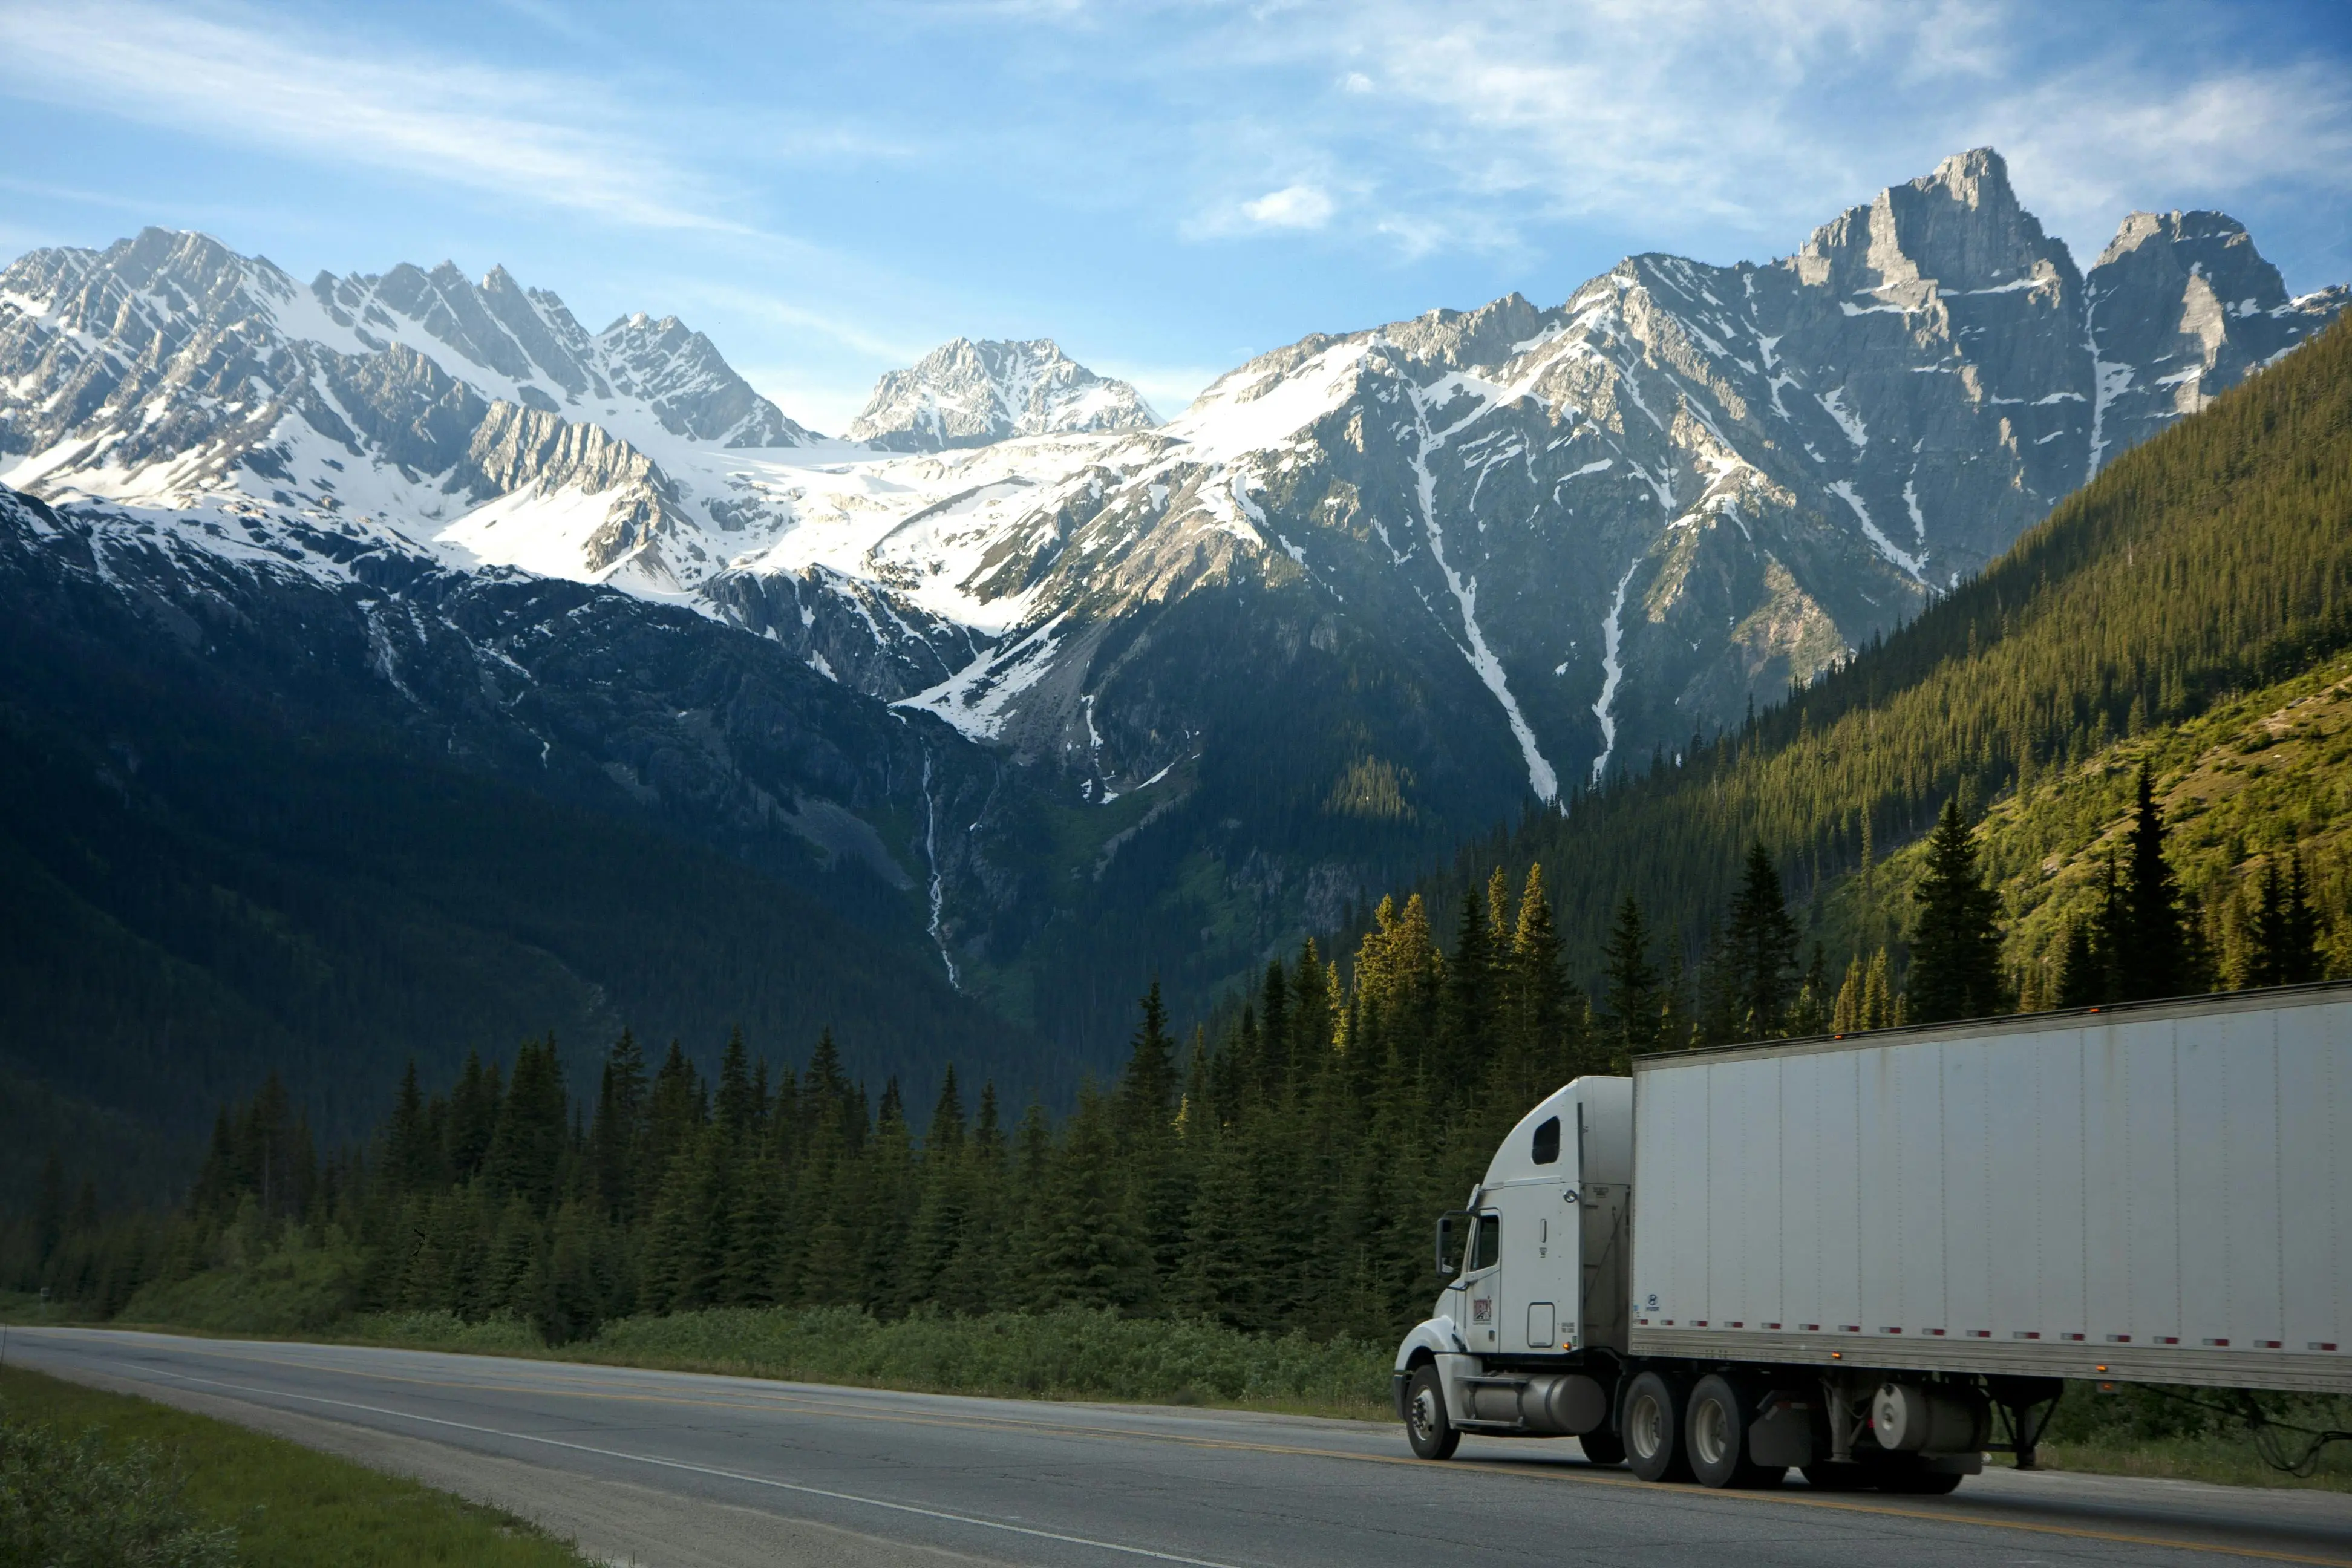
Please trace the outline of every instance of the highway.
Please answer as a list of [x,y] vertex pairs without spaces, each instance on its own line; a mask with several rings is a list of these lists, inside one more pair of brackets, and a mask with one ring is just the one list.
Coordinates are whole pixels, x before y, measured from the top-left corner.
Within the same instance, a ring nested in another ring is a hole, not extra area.
[[1971,1479],[1948,1500],[1809,1493],[1800,1479],[1769,1493],[1655,1486],[1583,1463],[1575,1444],[1466,1439],[1454,1462],[1414,1461],[1397,1426],[1233,1412],[951,1397],[545,1362],[337,1346],[215,1341],[94,1329],[12,1329],[7,1362],[225,1416],[421,1479],[537,1520],[600,1560],[664,1568],[749,1568],[749,1564],[1182,1563],[1215,1568],[1597,1563],[1761,1568],[1853,1564],[2307,1563],[2352,1565],[2352,1496],[2000,1470]]

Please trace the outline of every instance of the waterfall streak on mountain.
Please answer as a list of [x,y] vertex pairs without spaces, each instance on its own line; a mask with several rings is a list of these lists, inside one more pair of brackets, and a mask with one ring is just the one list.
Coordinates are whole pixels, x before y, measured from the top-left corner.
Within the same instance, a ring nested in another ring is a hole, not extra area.
[[1433,431],[1427,419],[1431,397],[1440,389],[1463,389],[1464,378],[1454,375],[1427,389],[1410,387],[1419,443],[1412,460],[1416,478],[1419,503],[1433,557],[1460,607],[1466,641],[1463,654],[1499,702],[1526,760],[1531,790],[1548,805],[1559,799],[1558,774],[1540,751],[1536,737],[1507,685],[1502,667],[1487,645],[1475,616],[1476,579],[1460,576],[1446,561],[1443,531],[1436,518],[1435,480],[1428,460],[1454,434],[1487,409],[1484,402],[1479,411],[1441,432]]
[[1601,781],[1614,749],[1616,729],[1612,707],[1623,671],[1620,656],[1622,642],[1622,616],[1631,580],[1639,566],[1641,558],[1638,554],[1630,563],[1616,589],[1610,613],[1603,622],[1603,685],[1592,710],[1601,728],[1603,746],[1593,764],[1591,777],[1596,785]]
[[950,987],[961,992],[960,974],[943,936],[943,879],[936,855],[937,808],[932,788],[933,762],[928,745],[925,749],[921,787],[926,820],[924,849],[929,875],[928,888],[929,920],[928,930],[939,951]]

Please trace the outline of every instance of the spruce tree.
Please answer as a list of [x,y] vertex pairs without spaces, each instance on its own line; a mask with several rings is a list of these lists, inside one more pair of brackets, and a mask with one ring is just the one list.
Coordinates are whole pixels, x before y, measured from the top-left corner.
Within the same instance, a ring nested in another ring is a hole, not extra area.
[[646,1081],[643,1056],[631,1033],[625,1027],[608,1053],[600,1079],[598,1100],[591,1123],[590,1150],[598,1196],[607,1219],[625,1225],[636,1217],[638,1192],[636,1168],[644,1135],[642,1125]]
[[1984,885],[1977,866],[1974,831],[1962,817],[1957,798],[1948,798],[1927,846],[1927,866],[1912,895],[1917,909],[1906,994],[1908,1016],[1913,1023],[1930,1023],[1990,1016],[2002,1009],[1997,895]]
[[426,1191],[438,1184],[434,1181],[436,1151],[428,1147],[425,1109],[415,1059],[411,1057],[406,1065],[384,1139],[383,1172],[391,1194],[398,1196]]
[[1507,967],[1511,1033],[1516,1037],[1514,1059],[1518,1070],[1516,1102],[1523,1107],[1571,1077],[1587,1064],[1573,1060],[1571,988],[1562,968],[1560,946],[1539,864],[1530,863],[1519,897]]
[[1832,1033],[1841,1035],[1856,1032],[1862,1029],[1864,970],[1860,955],[1856,953],[1851,958],[1832,1009],[1829,1027]]
[[1607,1024],[1613,1058],[1609,1070],[1630,1072],[1630,1058],[1657,1047],[1661,1025],[1663,974],[1650,958],[1651,939],[1638,901],[1629,892],[1622,901],[1604,949]]
[[1432,1086],[1444,1106],[1467,1103],[1492,1059],[1495,1045],[1496,969],[1483,899],[1474,888],[1463,892],[1454,951],[1444,964],[1444,1006],[1441,1016],[1440,1055],[1433,1065]]
[[517,1052],[511,1081],[497,1112],[490,1146],[485,1159],[485,1177],[493,1191],[520,1197],[536,1221],[551,1215],[557,1201],[569,1138],[567,1100],[554,1040],[551,1036],[543,1042],[526,1042]]
[[2154,792],[2151,770],[2143,763],[2137,781],[2137,798],[2128,842],[2129,877],[2115,962],[2118,999],[2127,1001],[2184,994],[2199,988],[2197,977],[2190,973],[2189,938],[2184,929],[2179,889],[2164,853],[2168,834]]
[[2308,902],[2304,871],[2299,855],[2291,861],[2292,872],[2283,877],[2276,854],[2267,858],[2252,931],[2253,941],[2244,981],[2249,987],[2302,984],[2320,978],[2316,918]]
[[1720,983],[1730,1005],[1729,1026],[1736,1037],[1766,1038],[1780,1034],[1797,976],[1798,931],[1786,909],[1779,875],[1760,838],[1751,841],[1738,893],[1732,905],[1721,951],[1724,973]]
[[[1141,1016],[1130,1041],[1128,1063],[1119,1086],[1119,1136],[1129,1147],[1163,1133],[1172,1121],[1176,1091],[1175,1041],[1169,1033],[1160,982],[1155,977],[1139,1005]],[[1269,987],[1280,991],[1287,991],[1287,976],[1276,986],[1271,976],[1280,973],[1278,964],[1269,973]]]

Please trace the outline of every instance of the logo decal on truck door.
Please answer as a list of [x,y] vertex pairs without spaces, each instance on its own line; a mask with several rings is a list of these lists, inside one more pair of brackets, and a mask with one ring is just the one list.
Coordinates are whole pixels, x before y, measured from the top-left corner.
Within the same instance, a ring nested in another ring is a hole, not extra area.
[[1485,1323],[1490,1321],[1492,1317],[1492,1300],[1486,1299],[1478,1299],[1472,1301],[1472,1312],[1474,1323]]

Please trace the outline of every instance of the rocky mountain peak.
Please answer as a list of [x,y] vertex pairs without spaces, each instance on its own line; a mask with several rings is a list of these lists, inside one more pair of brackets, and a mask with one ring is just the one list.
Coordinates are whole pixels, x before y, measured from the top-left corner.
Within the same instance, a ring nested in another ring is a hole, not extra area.
[[1071,359],[1051,340],[976,342],[960,336],[926,355],[913,366],[880,377],[866,408],[849,428],[849,438],[888,450],[920,451],[982,446],[1015,437],[1153,427],[1159,419],[1131,384],[1102,377]]
[[2044,282],[2071,289],[2080,283],[2076,268],[2063,244],[2052,238],[2016,198],[2003,159],[1989,146],[1948,157],[1931,174],[1883,190],[1869,205],[1855,206],[1816,231],[1790,263],[1803,282],[1856,294],[1876,294],[1910,302],[1928,296],[1928,286],[1952,292],[1987,292]]

